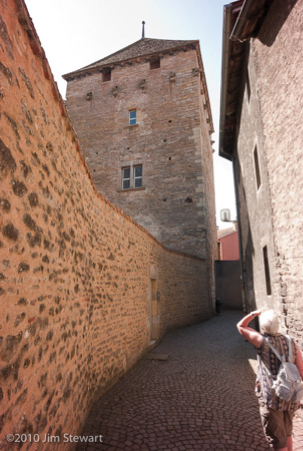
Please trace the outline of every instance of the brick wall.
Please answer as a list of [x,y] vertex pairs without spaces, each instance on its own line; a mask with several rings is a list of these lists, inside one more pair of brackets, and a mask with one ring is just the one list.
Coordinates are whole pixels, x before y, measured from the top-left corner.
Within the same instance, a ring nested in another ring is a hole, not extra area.
[[214,305],[214,301],[216,297],[215,288],[215,276],[214,271],[215,261],[218,257],[217,236],[215,205],[214,176],[213,164],[212,147],[209,141],[209,129],[205,115],[204,100],[203,96],[200,96],[200,103],[201,145],[200,149],[202,173],[201,186],[203,195],[201,198],[202,208],[202,212],[197,214],[202,218],[205,230],[205,242],[207,263],[208,279],[208,297],[210,305]]
[[[132,219],[97,193],[48,65],[32,24],[21,0],[0,1],[0,84],[0,214],[0,294],[1,306],[0,339],[0,404],[0,447],[4,450],[18,449],[5,441],[5,434],[14,433],[59,435],[80,433],[91,403],[124,373],[146,350],[150,342],[150,326],[159,338],[169,329],[209,318],[211,312],[207,291],[207,272],[205,260],[168,250]],[[42,450],[71,449],[71,444],[40,443],[32,445],[32,449]]]
[[[243,254],[252,259],[251,271],[252,277],[250,291],[255,293],[256,302],[259,307],[265,304],[276,308],[282,318],[283,330],[289,330],[303,349],[302,330],[303,311],[302,284],[303,277],[302,250],[303,241],[302,232],[303,202],[301,202],[302,192],[302,142],[303,138],[302,123],[302,103],[303,93],[301,74],[303,65],[302,40],[302,28],[303,6],[302,2],[277,0],[270,9],[256,39],[250,41],[247,65],[251,88],[251,97],[249,102],[247,96],[247,81],[243,91],[243,102],[239,116],[241,120],[237,142],[239,160],[235,162],[235,172],[238,188],[244,249]],[[267,296],[266,289],[262,249],[267,244],[271,278],[272,294]],[[256,186],[256,175],[253,153],[256,144],[258,148],[262,184],[258,190]]]
[[[241,226],[243,275],[245,286],[246,311],[251,311],[257,307],[266,306],[274,308],[274,294],[267,296],[263,254],[263,248],[267,246],[270,266],[271,283],[274,283],[275,265],[275,253],[272,232],[271,196],[268,179],[267,164],[264,152],[264,136],[261,109],[261,101],[258,94],[258,82],[256,70],[256,61],[252,52],[251,43],[246,43],[246,52],[245,61],[247,69],[243,71],[242,88],[242,104],[239,113],[239,124],[237,136],[237,153],[233,163],[236,187],[239,219]],[[257,180],[256,157],[258,161],[260,183]]]
[[272,196],[272,211],[274,227],[274,237],[276,249],[276,283],[274,287],[276,303],[285,319],[285,327],[297,338],[303,350],[302,326],[303,320],[303,303],[302,290],[303,270],[302,253],[303,243],[302,230],[303,204],[301,200],[303,185],[301,173],[303,169],[302,152],[303,131],[302,126],[302,107],[303,89],[301,81],[301,76],[303,64],[302,22],[303,12],[303,3],[292,0],[283,1],[279,0],[272,6],[260,32],[258,39],[254,42],[253,51],[258,62],[257,67],[259,93],[262,103],[262,114],[266,139],[264,148],[268,167],[269,183]]
[[[161,68],[151,70],[148,56],[112,65],[111,81],[103,82],[103,74],[87,70],[85,76],[67,77],[67,107],[98,190],[151,232],[157,239],[171,249],[184,251],[204,258],[208,255],[207,246],[214,252],[213,243],[209,244],[216,232],[215,224],[213,166],[208,110],[203,107],[206,102],[199,70],[198,47],[193,49],[180,48],[161,55]],[[122,190],[121,174],[123,167],[133,167],[139,164],[143,166],[143,188],[132,190]],[[137,122],[135,126],[129,126],[129,112],[132,108],[137,110]],[[92,97],[86,97],[90,91]]]

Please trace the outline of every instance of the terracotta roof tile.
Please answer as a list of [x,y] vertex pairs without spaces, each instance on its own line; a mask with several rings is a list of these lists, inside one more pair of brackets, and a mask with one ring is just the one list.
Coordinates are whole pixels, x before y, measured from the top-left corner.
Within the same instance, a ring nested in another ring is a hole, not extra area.
[[200,49],[199,40],[168,40],[147,38],[143,38],[116,52],[87,66],[63,75],[62,77],[67,81],[73,80],[75,76],[79,78],[91,70],[93,72],[98,71],[97,67],[108,66],[112,64],[121,62],[145,56],[162,53],[170,50],[179,49],[185,46],[191,45],[196,48],[199,63],[202,73],[202,80],[208,111],[210,122],[210,134],[214,132],[210,104],[202,59]]
[[104,65],[108,65],[113,63],[147,55],[172,49],[185,45],[190,44],[195,44],[199,41],[185,40],[166,40],[158,39],[144,38],[108,56],[78,70],[89,69]]
[[222,230],[217,230],[217,238],[220,239],[224,237],[233,233],[237,232],[234,227],[229,227],[231,228],[227,228]]

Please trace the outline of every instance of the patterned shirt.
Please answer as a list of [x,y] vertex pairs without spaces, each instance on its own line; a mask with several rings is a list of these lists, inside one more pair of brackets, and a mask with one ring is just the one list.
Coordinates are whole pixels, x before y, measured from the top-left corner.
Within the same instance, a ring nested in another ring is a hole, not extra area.
[[[257,356],[258,362],[256,386],[256,394],[262,397],[267,406],[273,410],[294,412],[300,408],[300,402],[293,402],[285,401],[277,397],[273,389],[271,389],[273,382],[276,378],[281,363],[269,346],[264,338],[261,345],[257,350]],[[289,342],[287,337],[279,333],[278,334],[272,335],[264,334],[268,339],[280,356],[284,355],[286,357],[286,361],[289,361]],[[292,345],[293,363],[295,363],[297,351],[293,339],[291,339]],[[273,377],[273,381],[265,369],[264,364],[268,369]]]

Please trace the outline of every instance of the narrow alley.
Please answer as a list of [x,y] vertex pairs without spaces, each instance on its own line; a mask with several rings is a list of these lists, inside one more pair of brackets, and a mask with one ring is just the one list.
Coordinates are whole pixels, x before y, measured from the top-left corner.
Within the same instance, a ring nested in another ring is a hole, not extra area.
[[[246,343],[236,330],[236,323],[243,315],[239,312],[225,312],[205,323],[180,329],[169,334],[151,353],[169,355],[166,361],[143,359],[131,370],[106,394],[95,404],[89,415],[83,435],[92,435],[103,434],[103,443],[78,445],[77,451],[106,450],[110,451],[127,450],[145,450],[154,451],[163,450],[184,451],[189,450],[264,451],[269,449],[264,438],[260,422],[257,401],[254,392],[254,353],[250,344]],[[295,420],[294,435],[294,451],[303,449],[303,416],[301,412]],[[251,365],[248,361],[252,357]]]

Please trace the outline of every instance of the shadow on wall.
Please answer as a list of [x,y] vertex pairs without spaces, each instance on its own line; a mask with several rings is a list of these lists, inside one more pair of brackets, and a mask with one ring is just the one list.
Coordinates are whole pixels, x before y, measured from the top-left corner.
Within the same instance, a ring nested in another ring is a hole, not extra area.
[[239,235],[239,240],[241,240],[240,251],[240,255],[242,259],[242,273],[243,295],[245,299],[245,310],[248,312],[252,311],[256,309],[256,304],[254,286],[253,263],[253,256],[255,252],[252,237],[250,223],[247,206],[245,191],[241,169],[238,158],[234,158],[234,170],[236,187],[238,208],[239,228],[240,228]]
[[271,7],[269,9],[269,13],[272,9],[276,10],[272,14],[268,14],[263,23],[257,37],[264,45],[270,47],[274,44],[275,40],[293,8],[296,4],[298,0],[279,0],[272,3]]
[[219,261],[221,260],[215,262],[216,293],[216,298],[219,298],[222,304],[222,309],[235,309],[242,310],[241,280],[240,261]]

